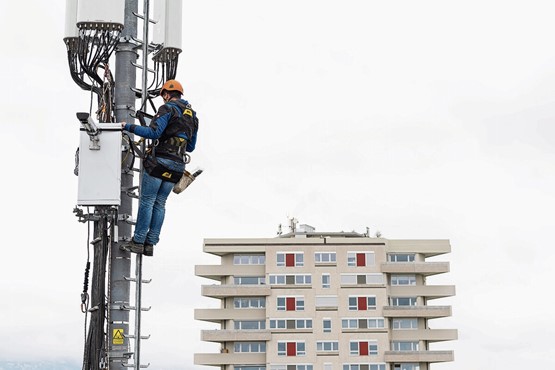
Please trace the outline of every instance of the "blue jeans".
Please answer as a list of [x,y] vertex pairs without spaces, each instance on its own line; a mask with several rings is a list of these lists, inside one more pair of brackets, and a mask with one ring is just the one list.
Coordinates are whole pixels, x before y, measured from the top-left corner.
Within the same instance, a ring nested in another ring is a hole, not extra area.
[[[158,243],[165,214],[165,204],[168,197],[173,188],[174,183],[153,177],[143,171],[143,176],[141,184],[141,191],[139,205],[133,240],[137,243],[154,245]],[[186,166],[182,163],[163,158],[157,158],[158,162],[175,171],[183,171]]]

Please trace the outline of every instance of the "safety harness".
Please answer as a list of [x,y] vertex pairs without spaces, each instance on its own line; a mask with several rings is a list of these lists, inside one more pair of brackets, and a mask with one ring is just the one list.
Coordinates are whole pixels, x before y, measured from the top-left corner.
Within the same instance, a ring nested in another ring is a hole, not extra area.
[[161,107],[156,116],[166,114],[166,108],[171,109],[171,116],[167,126],[159,139],[155,140],[153,144],[145,154],[143,164],[146,172],[151,176],[175,183],[177,183],[183,175],[183,171],[176,171],[169,169],[157,161],[157,157],[164,158],[186,163],[186,152],[188,140],[178,135],[183,135],[191,139],[198,129],[198,119],[190,104],[184,104],[180,101],[172,101]]

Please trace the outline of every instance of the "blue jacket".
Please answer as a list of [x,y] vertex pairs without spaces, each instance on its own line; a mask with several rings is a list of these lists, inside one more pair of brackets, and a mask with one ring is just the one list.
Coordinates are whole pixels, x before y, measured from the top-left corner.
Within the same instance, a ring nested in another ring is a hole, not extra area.
[[188,132],[180,132],[175,135],[177,136],[186,139],[187,143],[186,152],[193,152],[196,146],[198,126],[198,120],[196,117],[196,113],[192,110],[190,105],[187,100],[180,99],[176,101],[171,101],[161,106],[152,120],[149,126],[143,126],[127,123],[124,128],[127,131],[148,139],[155,140],[161,138],[165,131],[168,127],[175,112],[178,111],[180,116],[189,115],[196,121],[195,127]]

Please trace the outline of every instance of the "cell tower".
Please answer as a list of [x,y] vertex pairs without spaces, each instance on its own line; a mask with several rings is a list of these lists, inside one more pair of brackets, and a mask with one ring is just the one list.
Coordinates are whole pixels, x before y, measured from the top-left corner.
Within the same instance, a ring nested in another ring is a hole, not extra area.
[[[132,213],[133,198],[138,198],[139,186],[134,186],[134,173],[140,173],[140,161],[135,161],[133,137],[122,132],[119,122],[133,122],[136,111],[136,100],[140,100],[140,110],[147,112],[147,101],[155,111],[153,99],[159,95],[161,86],[166,80],[175,78],[181,46],[182,0],[144,0],[139,14],[139,0],[66,0],[66,21],[64,38],[71,78],[83,90],[88,91],[91,97],[91,104],[87,111],[76,113],[80,131],[75,173],[78,177],[78,198],[74,211],[79,221],[87,224],[87,259],[81,308],[85,315],[86,337],[83,360],[83,370],[145,368],[140,361],[141,340],[148,338],[141,335],[141,313],[146,310],[141,303],[142,284],[146,282],[142,277],[142,255],[137,253],[135,261],[135,276],[131,277],[131,253],[119,250],[118,243],[131,239]],[[91,247],[93,251],[93,268],[91,294],[88,293]],[[141,86],[136,88],[137,70],[141,72]],[[142,22],[142,38],[137,37],[138,22]],[[134,311],[133,329],[130,333],[130,311]],[[131,284],[134,284],[134,304],[131,303]],[[92,95],[96,96],[97,108],[93,111]],[[115,58],[115,76],[110,67]],[[153,13],[152,20],[149,13],[152,7]],[[150,38],[151,25],[154,31]]]

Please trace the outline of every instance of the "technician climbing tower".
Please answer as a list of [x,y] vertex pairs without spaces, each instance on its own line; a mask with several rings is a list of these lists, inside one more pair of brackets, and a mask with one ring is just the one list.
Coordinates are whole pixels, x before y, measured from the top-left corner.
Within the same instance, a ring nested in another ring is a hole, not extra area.
[[[141,312],[150,309],[142,307],[142,283],[149,282],[142,277],[142,255],[135,255],[134,276],[131,276],[132,261],[130,253],[119,250],[118,243],[131,239],[133,199],[137,198],[140,191],[134,173],[140,174],[140,160],[135,161],[133,136],[122,133],[120,122],[133,122],[136,112],[136,100],[140,99],[140,111],[155,109],[152,99],[159,95],[161,86],[166,80],[175,78],[181,45],[182,0],[144,0],[139,12],[139,0],[66,0],[66,22],[64,38],[71,78],[81,89],[90,92],[91,105],[77,114],[80,132],[75,171],[78,176],[78,200],[74,211],[80,222],[87,223],[87,259],[81,304],[85,318],[86,334],[83,362],[84,370],[142,368],[149,366],[140,364],[141,340],[149,337],[141,335]],[[91,293],[88,292],[91,246],[93,250],[93,269]],[[141,72],[141,86],[136,88],[137,70]],[[138,23],[142,22],[142,38],[137,37]],[[115,74],[110,69],[115,55]],[[132,305],[131,295],[132,286],[135,294]],[[98,109],[93,110],[93,96]],[[134,319],[130,320],[130,311],[134,311]],[[150,34],[151,25],[154,30],[152,38]]]

